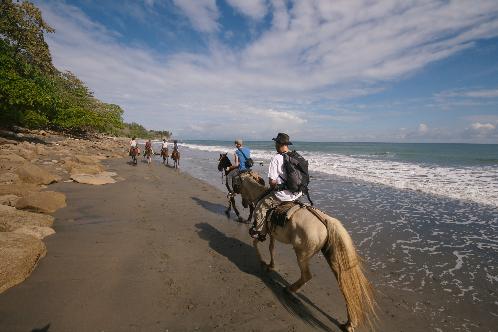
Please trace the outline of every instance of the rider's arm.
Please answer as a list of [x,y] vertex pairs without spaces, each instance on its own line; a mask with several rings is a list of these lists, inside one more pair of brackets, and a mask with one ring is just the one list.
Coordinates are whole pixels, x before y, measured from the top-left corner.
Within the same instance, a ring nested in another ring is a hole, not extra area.
[[275,180],[271,180],[273,179],[269,178],[269,182],[270,188],[273,188],[271,189],[275,188],[276,184],[277,186],[277,181]]

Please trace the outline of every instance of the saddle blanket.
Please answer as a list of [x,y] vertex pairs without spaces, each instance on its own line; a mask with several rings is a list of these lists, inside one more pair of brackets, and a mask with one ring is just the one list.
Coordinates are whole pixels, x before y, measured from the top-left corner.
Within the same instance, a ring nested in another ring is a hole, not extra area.
[[303,203],[299,202],[290,201],[288,202],[283,202],[277,206],[268,210],[265,220],[269,229],[273,230],[278,226],[282,227],[286,225],[286,224],[292,217],[295,212],[305,206]]

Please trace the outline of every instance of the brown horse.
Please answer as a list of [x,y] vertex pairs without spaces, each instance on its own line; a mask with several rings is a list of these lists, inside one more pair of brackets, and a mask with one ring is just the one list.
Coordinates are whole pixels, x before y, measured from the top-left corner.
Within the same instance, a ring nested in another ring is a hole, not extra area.
[[136,147],[130,147],[129,156],[131,156],[133,165],[137,165],[137,157],[140,153],[139,149],[136,145]]
[[[309,260],[316,254],[321,251],[337,280],[347,306],[348,320],[343,328],[350,332],[366,322],[372,327],[372,317],[376,318],[375,309],[376,305],[371,284],[364,275],[361,260],[357,253],[350,236],[340,221],[311,206],[295,206],[297,207],[291,215],[287,215],[287,222],[282,225],[267,225],[267,232],[270,236],[269,250],[270,254],[270,264],[265,264],[258,249],[258,240],[254,240],[253,244],[262,265],[268,269],[274,269],[274,243],[275,239],[283,243],[292,245],[295,252],[301,273],[301,277],[286,289],[291,292],[298,292],[312,277],[309,267]],[[262,185],[254,178],[250,176],[243,176],[240,191],[243,197],[256,204],[259,199],[268,192],[268,188]]]
[[171,155],[172,160],[173,158],[174,164],[174,168],[179,168],[180,164],[180,152],[176,149],[174,149]]
[[162,148],[161,151],[161,156],[163,159],[163,164],[165,164],[169,165],[169,149],[167,148]]

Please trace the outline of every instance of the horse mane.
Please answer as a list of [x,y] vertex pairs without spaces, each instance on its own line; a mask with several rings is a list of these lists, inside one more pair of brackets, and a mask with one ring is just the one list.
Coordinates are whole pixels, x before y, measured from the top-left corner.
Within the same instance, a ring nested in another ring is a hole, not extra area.
[[251,171],[241,174],[242,185],[241,186],[241,195],[245,198],[254,203],[260,198],[262,194],[268,190],[268,187],[265,186],[265,181],[256,171]]

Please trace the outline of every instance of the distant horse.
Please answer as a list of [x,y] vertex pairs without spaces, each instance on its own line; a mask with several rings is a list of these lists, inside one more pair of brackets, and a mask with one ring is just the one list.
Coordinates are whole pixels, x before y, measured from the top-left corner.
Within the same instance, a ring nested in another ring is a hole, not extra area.
[[176,149],[174,149],[171,155],[172,160],[173,158],[174,164],[174,168],[179,168],[180,164],[180,154],[178,150]]
[[166,146],[166,148],[162,148],[161,151],[161,156],[163,159],[163,164],[165,164],[169,165],[169,150]]
[[[313,207],[312,206],[295,206],[285,222],[279,225],[274,225],[270,223],[265,226],[270,237],[269,249],[270,253],[270,264],[265,264],[258,249],[258,240],[254,240],[253,244],[262,266],[269,270],[274,269],[274,243],[275,239],[282,243],[289,244],[293,246],[301,273],[301,277],[294,283],[286,288],[289,292],[298,292],[312,277],[309,267],[309,260],[316,254],[321,251],[337,280],[347,306],[348,321],[343,325],[344,329],[350,332],[366,322],[372,327],[372,318],[376,318],[375,310],[376,302],[373,296],[373,289],[363,272],[361,259],[357,253],[350,236],[340,221]],[[268,192],[268,188],[260,184],[257,180],[250,176],[242,176],[240,194],[254,204]]]
[[138,147],[136,146],[134,147],[130,147],[129,156],[131,156],[132,160],[132,163],[135,165],[137,165],[137,157],[140,153],[140,151]]
[[151,146],[150,145],[146,145],[144,153],[145,158],[146,156],[147,162],[150,165],[152,159],[153,151]]
[[[237,191],[241,188],[231,188],[230,185],[234,185],[229,183],[228,177],[229,173],[236,170],[226,171],[227,167],[233,166],[229,158],[226,153],[224,154],[220,154],[218,168],[219,171],[223,173],[226,178],[225,185],[228,191],[227,197],[228,199],[228,206],[225,211],[227,218],[229,218],[232,207],[237,216],[239,221],[243,222],[243,218],[240,215],[235,203],[235,196],[241,192]],[[249,207],[250,211],[249,216],[247,220],[249,222],[252,218],[254,210],[254,205],[243,198],[242,201],[243,207],[245,208]]]

